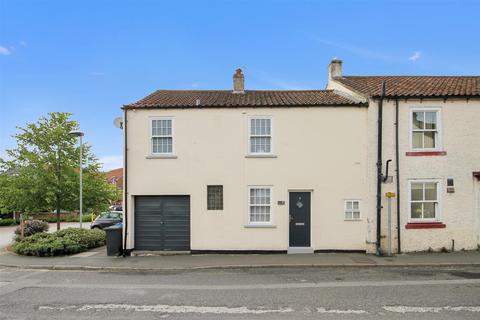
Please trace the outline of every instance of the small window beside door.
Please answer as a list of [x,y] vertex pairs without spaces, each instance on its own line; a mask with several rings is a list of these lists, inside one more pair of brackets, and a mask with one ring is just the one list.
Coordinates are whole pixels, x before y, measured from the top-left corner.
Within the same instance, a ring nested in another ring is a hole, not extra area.
[[248,188],[249,225],[272,225],[272,187],[265,187],[253,186]]
[[207,188],[207,210],[223,210],[223,186],[221,185],[208,185]]
[[360,204],[360,200],[345,200],[344,212],[345,220],[360,220],[361,218]]

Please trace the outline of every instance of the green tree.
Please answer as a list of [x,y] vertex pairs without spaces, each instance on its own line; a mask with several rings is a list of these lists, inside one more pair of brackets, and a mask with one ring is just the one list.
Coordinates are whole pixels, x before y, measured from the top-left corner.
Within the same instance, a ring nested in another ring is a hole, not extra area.
[[[30,212],[35,210],[44,211],[55,211],[57,215],[57,229],[60,229],[60,214],[62,210],[70,211],[78,209],[79,197],[79,161],[80,149],[77,143],[77,138],[71,135],[69,132],[80,129],[78,123],[70,118],[70,113],[53,112],[33,123],[27,124],[24,128],[18,127],[20,132],[14,136],[17,143],[16,148],[7,150],[8,160],[0,159],[0,190],[2,194],[0,198],[0,210],[5,211]],[[100,165],[96,157],[92,154],[90,145],[84,143],[83,149],[84,195],[83,210],[104,210],[118,195],[113,185],[108,184],[100,170]]]

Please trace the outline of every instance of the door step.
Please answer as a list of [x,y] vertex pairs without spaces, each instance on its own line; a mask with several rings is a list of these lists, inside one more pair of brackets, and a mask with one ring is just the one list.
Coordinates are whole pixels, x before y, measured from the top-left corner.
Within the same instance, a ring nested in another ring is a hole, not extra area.
[[314,253],[314,249],[311,247],[289,247],[287,253],[290,254],[309,254]]
[[131,252],[131,256],[155,256],[174,255],[186,255],[190,254],[190,251],[158,251],[138,250],[134,250]]

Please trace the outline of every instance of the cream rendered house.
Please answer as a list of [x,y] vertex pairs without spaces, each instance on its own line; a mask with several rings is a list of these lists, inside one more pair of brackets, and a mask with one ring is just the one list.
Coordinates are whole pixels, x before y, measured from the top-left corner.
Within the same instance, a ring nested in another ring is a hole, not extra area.
[[[328,90],[284,91],[244,90],[244,77],[240,69],[234,75],[233,90],[158,91],[135,103],[124,106],[125,167],[125,249],[130,250],[164,250],[202,252],[318,252],[334,250],[374,252],[386,250],[387,244],[383,236],[387,234],[385,191],[400,193],[400,237],[403,251],[450,248],[452,238],[456,248],[474,249],[479,243],[479,182],[475,172],[480,171],[480,77],[454,77],[446,79],[455,83],[469,82],[470,91],[452,89],[452,93],[426,98],[417,94],[426,78],[416,77],[416,96],[399,95],[404,85],[398,86],[403,78],[387,77],[385,97],[378,99],[383,77],[342,77],[340,60],[333,60],[329,67]],[[383,102],[381,167],[377,168],[379,99]],[[397,190],[396,133],[395,118],[396,100],[399,104],[399,190]],[[377,179],[380,183],[381,241],[377,247]],[[394,197],[393,218],[394,250],[398,242],[396,201]],[[384,178],[387,159],[393,183]],[[453,183],[453,193],[447,187],[447,183]]]

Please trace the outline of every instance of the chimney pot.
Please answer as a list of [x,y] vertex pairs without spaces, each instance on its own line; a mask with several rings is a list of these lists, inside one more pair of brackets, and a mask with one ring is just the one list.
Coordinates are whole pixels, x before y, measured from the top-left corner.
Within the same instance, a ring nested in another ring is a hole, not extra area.
[[235,72],[233,76],[233,93],[244,93],[244,75],[241,69],[239,67]]
[[331,80],[342,77],[342,60],[339,59],[335,57],[336,58],[333,58],[328,67],[328,79]]

